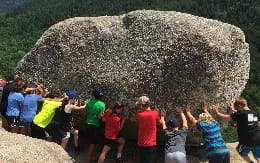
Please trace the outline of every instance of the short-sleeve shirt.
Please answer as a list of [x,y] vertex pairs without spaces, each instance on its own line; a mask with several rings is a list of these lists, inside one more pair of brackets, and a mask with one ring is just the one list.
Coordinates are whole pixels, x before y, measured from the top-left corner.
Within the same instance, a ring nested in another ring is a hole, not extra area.
[[205,149],[207,152],[208,156],[211,156],[217,154],[225,153],[229,152],[229,150],[226,146],[226,144],[222,137],[220,129],[220,126],[217,120],[212,122],[207,123],[205,122],[198,122],[197,125],[198,130],[203,133],[204,145]]
[[157,111],[149,110],[144,110],[137,113],[138,134],[138,143],[137,141],[138,146],[143,147],[155,146],[156,144],[156,143],[157,123],[161,123],[159,115]]
[[182,129],[176,130],[171,130],[167,129],[164,131],[166,140],[165,149],[165,153],[177,152],[181,152],[185,154],[186,154],[185,147],[186,140],[187,134],[187,127],[183,127]]
[[111,109],[107,109],[104,116],[105,120],[105,138],[110,139],[117,139],[117,137],[119,133],[121,126],[121,118],[117,115],[113,113]]
[[20,93],[16,92],[11,92],[8,97],[8,103],[6,115],[9,116],[14,116],[18,117],[20,113],[21,108],[21,104],[22,104],[24,100],[24,96]]
[[240,144],[243,145],[251,146],[258,145],[260,144],[260,131],[258,127],[259,119],[260,118],[258,113],[252,110],[240,110],[236,112],[231,114],[231,118],[235,121],[237,121],[237,129],[239,141]]
[[85,124],[92,125],[98,127],[101,125],[100,118],[99,120],[98,116],[100,113],[104,113],[105,109],[105,103],[100,100],[92,98],[88,101],[88,102],[86,106],[87,112],[88,110],[87,118],[85,122],[87,123]]
[[57,109],[61,106],[62,102],[52,101],[45,100],[42,107],[41,111],[35,116],[33,120],[34,124],[38,125],[40,127],[45,128],[52,120],[55,114],[56,109]]
[[33,119],[36,114],[38,106],[38,102],[42,100],[42,96],[41,96],[34,94],[29,94],[25,96],[24,101],[23,108],[21,112],[20,119],[20,121],[25,122],[32,122]]

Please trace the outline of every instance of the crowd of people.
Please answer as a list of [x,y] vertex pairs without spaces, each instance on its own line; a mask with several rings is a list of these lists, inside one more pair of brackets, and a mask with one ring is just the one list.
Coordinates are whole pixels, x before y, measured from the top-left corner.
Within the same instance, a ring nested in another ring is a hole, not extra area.
[[[104,95],[104,91],[101,87],[94,88],[92,93],[93,97],[87,100],[85,104],[81,106],[78,104],[77,95],[75,91],[69,91],[61,95],[54,91],[43,90],[43,85],[39,84],[33,88],[29,88],[19,76],[15,76],[14,80],[5,84],[2,91],[2,100],[0,104],[0,110],[2,117],[2,126],[9,132],[22,134],[36,138],[51,141],[58,139],[59,144],[65,149],[71,134],[74,134],[74,143],[75,151],[79,151],[79,142],[78,140],[79,130],[74,128],[72,115],[72,111],[86,109],[87,111],[87,116],[85,120],[86,130],[86,138],[89,144],[86,157],[86,162],[89,163],[93,161],[98,145],[103,144],[103,148],[97,160],[98,163],[103,163],[108,153],[112,148],[116,148],[117,152],[115,162],[120,163],[124,161],[122,153],[126,142],[125,138],[120,135],[120,132],[124,126],[127,116],[123,116],[124,105],[120,103],[116,103],[112,107],[106,106],[102,99]],[[140,163],[151,163],[155,162],[156,150],[156,142],[158,123],[163,127],[165,138],[165,163],[187,163],[185,146],[188,130],[188,119],[202,133],[204,142],[204,147],[210,163],[230,163],[230,153],[223,138],[222,138],[220,125],[209,112],[207,104],[203,104],[201,109],[203,113],[199,114],[198,119],[193,116],[191,112],[193,108],[188,104],[184,107],[180,107],[176,108],[176,117],[167,121],[166,112],[161,109],[160,111],[151,109],[149,96],[142,96],[137,99],[136,104],[138,108],[136,115],[136,122],[138,126],[137,143]],[[232,113],[228,115],[221,113],[217,105],[211,106],[212,110],[221,118],[225,120],[233,120],[237,122],[237,129],[239,140],[239,144],[237,150],[240,156],[247,162],[252,163],[253,161],[247,156],[251,150],[258,163],[260,163],[260,133],[259,114],[248,107],[246,99],[239,98],[229,104]],[[105,124],[103,129],[102,124]]]

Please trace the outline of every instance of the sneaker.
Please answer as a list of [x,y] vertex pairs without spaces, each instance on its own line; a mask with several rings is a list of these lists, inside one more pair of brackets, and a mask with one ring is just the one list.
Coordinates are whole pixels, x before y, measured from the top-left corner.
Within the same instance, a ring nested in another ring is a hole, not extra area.
[[123,163],[123,160],[121,156],[120,158],[116,158],[115,161],[117,163]]

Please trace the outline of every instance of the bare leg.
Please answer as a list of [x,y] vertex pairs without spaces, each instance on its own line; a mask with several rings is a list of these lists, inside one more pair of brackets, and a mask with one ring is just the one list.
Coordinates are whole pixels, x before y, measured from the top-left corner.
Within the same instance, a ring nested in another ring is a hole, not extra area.
[[95,150],[97,146],[97,144],[90,144],[88,148],[87,154],[87,158],[86,163],[91,163],[91,160],[94,154]]
[[69,138],[62,138],[62,140],[61,144],[62,148],[64,148],[65,149],[68,142]]
[[48,137],[46,137],[46,139],[48,142],[52,142],[52,137],[50,136]]
[[79,146],[78,141],[79,130],[75,129],[73,129],[74,140],[74,144],[76,148]]
[[125,143],[125,139],[122,137],[121,137],[117,139],[118,144],[119,142],[118,147],[118,151],[116,152],[121,153],[122,153]]
[[256,158],[257,162],[260,163],[260,158]]
[[105,145],[103,148],[103,149],[99,157],[98,162],[99,163],[103,163],[105,159],[107,154],[111,148]]

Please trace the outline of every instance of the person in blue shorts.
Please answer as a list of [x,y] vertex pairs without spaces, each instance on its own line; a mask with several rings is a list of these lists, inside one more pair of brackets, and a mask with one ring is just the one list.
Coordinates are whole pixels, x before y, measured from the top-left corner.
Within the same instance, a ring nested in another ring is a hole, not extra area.
[[204,146],[205,149],[207,153],[209,161],[209,163],[230,163],[230,154],[229,150],[226,146],[226,144],[222,137],[219,122],[213,119],[213,118],[209,113],[207,109],[208,108],[207,104],[203,104],[203,109],[204,113],[201,113],[198,120],[195,119],[191,113],[191,108],[189,107],[186,108],[186,112],[189,119],[192,123],[196,125],[199,131],[203,134]]

